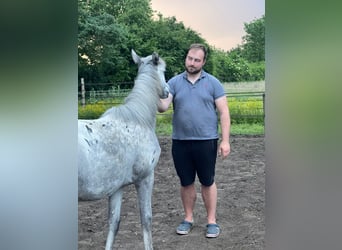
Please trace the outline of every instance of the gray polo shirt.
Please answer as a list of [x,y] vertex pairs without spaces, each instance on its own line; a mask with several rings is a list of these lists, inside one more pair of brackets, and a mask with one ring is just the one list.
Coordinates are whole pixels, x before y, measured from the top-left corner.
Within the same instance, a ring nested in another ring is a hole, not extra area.
[[172,138],[180,140],[197,140],[218,139],[218,120],[215,102],[216,99],[225,95],[223,87],[219,80],[210,74],[204,71],[202,71],[200,78],[193,84],[187,80],[187,76],[186,71],[180,74],[175,76],[168,81],[169,88],[173,98],[173,107],[174,111],[172,123],[173,125],[173,129]]

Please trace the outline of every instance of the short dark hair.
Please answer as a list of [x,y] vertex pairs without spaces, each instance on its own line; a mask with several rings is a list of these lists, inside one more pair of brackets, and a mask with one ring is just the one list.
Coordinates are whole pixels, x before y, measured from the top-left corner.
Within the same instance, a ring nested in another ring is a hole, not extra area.
[[198,43],[194,43],[192,44],[191,44],[188,50],[188,52],[192,49],[201,49],[204,53],[204,60],[206,60],[207,56],[207,49],[205,45]]

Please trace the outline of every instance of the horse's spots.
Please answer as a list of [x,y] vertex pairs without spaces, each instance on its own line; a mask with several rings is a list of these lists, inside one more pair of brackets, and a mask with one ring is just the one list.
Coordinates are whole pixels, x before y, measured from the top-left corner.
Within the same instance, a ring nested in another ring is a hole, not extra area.
[[84,139],[87,143],[90,147],[90,144],[88,140],[84,138]]
[[85,126],[90,134],[91,133],[93,132],[91,128],[89,127],[87,126],[89,125],[85,125]]
[[105,127],[107,125],[103,124],[102,123],[102,127]]

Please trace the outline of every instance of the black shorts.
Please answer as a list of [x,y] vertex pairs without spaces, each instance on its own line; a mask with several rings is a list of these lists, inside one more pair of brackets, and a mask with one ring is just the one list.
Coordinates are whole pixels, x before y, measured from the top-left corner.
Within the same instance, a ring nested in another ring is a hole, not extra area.
[[172,153],[174,164],[182,186],[187,186],[195,182],[196,173],[201,184],[205,186],[210,186],[214,183],[215,171],[215,167],[217,155],[217,143],[218,139],[214,139],[210,140],[172,140]]

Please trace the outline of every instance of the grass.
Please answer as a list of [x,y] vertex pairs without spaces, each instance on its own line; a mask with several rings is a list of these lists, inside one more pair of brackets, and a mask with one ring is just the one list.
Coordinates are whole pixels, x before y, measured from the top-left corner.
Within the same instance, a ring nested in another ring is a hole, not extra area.
[[232,124],[231,127],[231,131],[230,131],[232,135],[264,135],[264,125],[260,123],[250,124],[244,123],[246,124]]
[[[256,122],[258,123],[232,123],[231,125],[230,134],[233,135],[263,135],[264,133],[264,124],[260,122]],[[172,116],[170,115],[157,115],[157,119],[156,132],[159,135],[167,136],[171,136],[172,132]]]
[[[232,124],[231,127],[230,134],[233,135],[264,135],[264,125],[259,123],[251,124],[243,123],[241,124]],[[161,124],[157,124],[156,131],[157,135],[170,136],[171,136],[172,132],[172,128],[171,124],[159,123]]]

